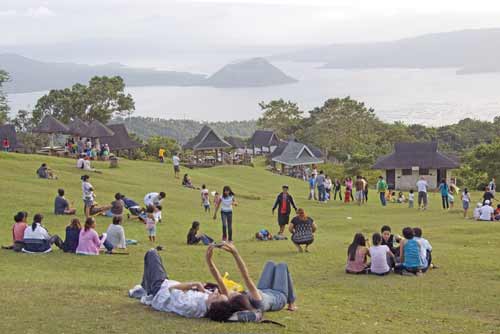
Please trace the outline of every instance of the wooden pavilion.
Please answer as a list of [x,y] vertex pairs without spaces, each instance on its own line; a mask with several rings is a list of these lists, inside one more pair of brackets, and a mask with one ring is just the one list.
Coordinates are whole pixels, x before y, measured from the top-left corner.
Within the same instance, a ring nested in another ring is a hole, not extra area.
[[196,136],[191,139],[185,144],[182,146],[183,150],[189,150],[193,152],[194,157],[184,162],[190,167],[210,167],[219,164],[223,164],[227,162],[232,162],[224,154],[224,149],[231,149],[232,146],[215,132],[211,127],[205,125]]
[[278,147],[280,143],[280,139],[273,130],[256,130],[252,136],[250,140],[249,147],[251,147],[253,152],[253,156],[257,154],[257,149],[260,154],[266,154],[264,153],[270,154]]
[[15,128],[15,126],[11,124],[6,124],[4,125],[0,125],[0,142],[4,140],[3,139],[7,138],[9,142],[10,146],[10,151],[14,152],[18,152],[24,148],[24,146],[22,142],[18,139],[17,134]]

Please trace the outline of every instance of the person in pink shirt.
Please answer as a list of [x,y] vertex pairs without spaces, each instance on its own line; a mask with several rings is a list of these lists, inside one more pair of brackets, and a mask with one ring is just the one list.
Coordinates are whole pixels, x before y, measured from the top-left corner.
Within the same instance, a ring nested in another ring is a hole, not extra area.
[[79,240],[78,246],[76,250],[76,254],[85,255],[98,255],[102,244],[106,249],[108,254],[112,253],[113,246],[106,240],[106,236],[99,236],[95,230],[96,224],[95,220],[92,216],[86,219],[84,228],[80,231]]
[[9,246],[2,246],[2,248],[7,249],[11,249],[15,251],[20,252],[24,246],[24,231],[28,226],[26,222],[28,216],[27,212],[18,212],[14,217],[15,222],[12,227],[13,244]]

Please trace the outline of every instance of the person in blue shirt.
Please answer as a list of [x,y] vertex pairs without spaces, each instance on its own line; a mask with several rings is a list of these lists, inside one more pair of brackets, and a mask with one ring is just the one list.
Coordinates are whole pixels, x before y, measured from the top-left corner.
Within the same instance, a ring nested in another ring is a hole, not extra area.
[[442,179],[438,189],[441,194],[442,199],[442,203],[443,209],[449,209],[449,187],[445,179]]
[[407,227],[403,229],[402,233],[404,237],[400,244],[400,259],[402,266],[402,275],[414,275],[421,276],[422,274],[423,263],[420,255],[422,246],[420,242],[414,237],[414,231],[411,227]]

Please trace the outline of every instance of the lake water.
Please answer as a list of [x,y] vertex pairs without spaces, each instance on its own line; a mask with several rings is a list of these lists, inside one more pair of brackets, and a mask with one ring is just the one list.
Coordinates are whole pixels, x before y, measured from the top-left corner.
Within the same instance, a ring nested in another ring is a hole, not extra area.
[[[320,69],[320,64],[283,62],[273,62],[276,66],[300,81],[293,84],[271,87],[230,89],[203,87],[131,87],[127,89],[136,101],[136,110],[135,115],[165,118],[202,120],[213,121],[257,119],[261,114],[258,102],[281,98],[297,102],[302,110],[306,111],[321,105],[327,98],[350,96],[375,109],[376,114],[385,121],[399,121],[431,125],[440,125],[453,123],[466,117],[485,120],[491,120],[500,114],[500,73],[468,75],[455,75],[455,69],[384,69],[362,70],[342,70]],[[30,109],[45,92],[10,94],[9,99],[13,111],[23,108]],[[179,70],[188,70],[210,73],[216,70],[221,64],[220,58],[217,65],[200,67],[185,63]]]

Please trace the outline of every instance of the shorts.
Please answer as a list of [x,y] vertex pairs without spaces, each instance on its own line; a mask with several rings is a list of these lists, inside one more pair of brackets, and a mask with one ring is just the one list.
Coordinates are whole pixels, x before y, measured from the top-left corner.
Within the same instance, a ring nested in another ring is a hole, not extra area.
[[138,207],[133,207],[129,208],[130,215],[131,214],[135,216],[139,216],[142,212],[140,208]]
[[469,201],[463,201],[463,209],[465,210],[469,209]]
[[204,204],[204,208],[207,210],[210,209],[210,204]]
[[180,172],[180,167],[178,165],[174,165],[173,169],[174,167],[174,172]]
[[84,201],[84,205],[85,209],[86,207],[90,207],[94,204],[93,200],[89,199],[85,199],[82,201]]
[[356,191],[355,195],[355,199],[359,201],[363,200],[364,198],[364,194],[362,190],[360,191]]
[[156,224],[155,226],[149,227],[147,228],[148,234],[148,236],[153,237],[151,236],[156,236]]
[[283,226],[288,224],[289,222],[289,215],[285,215],[279,214],[278,217],[278,222],[279,226]]

